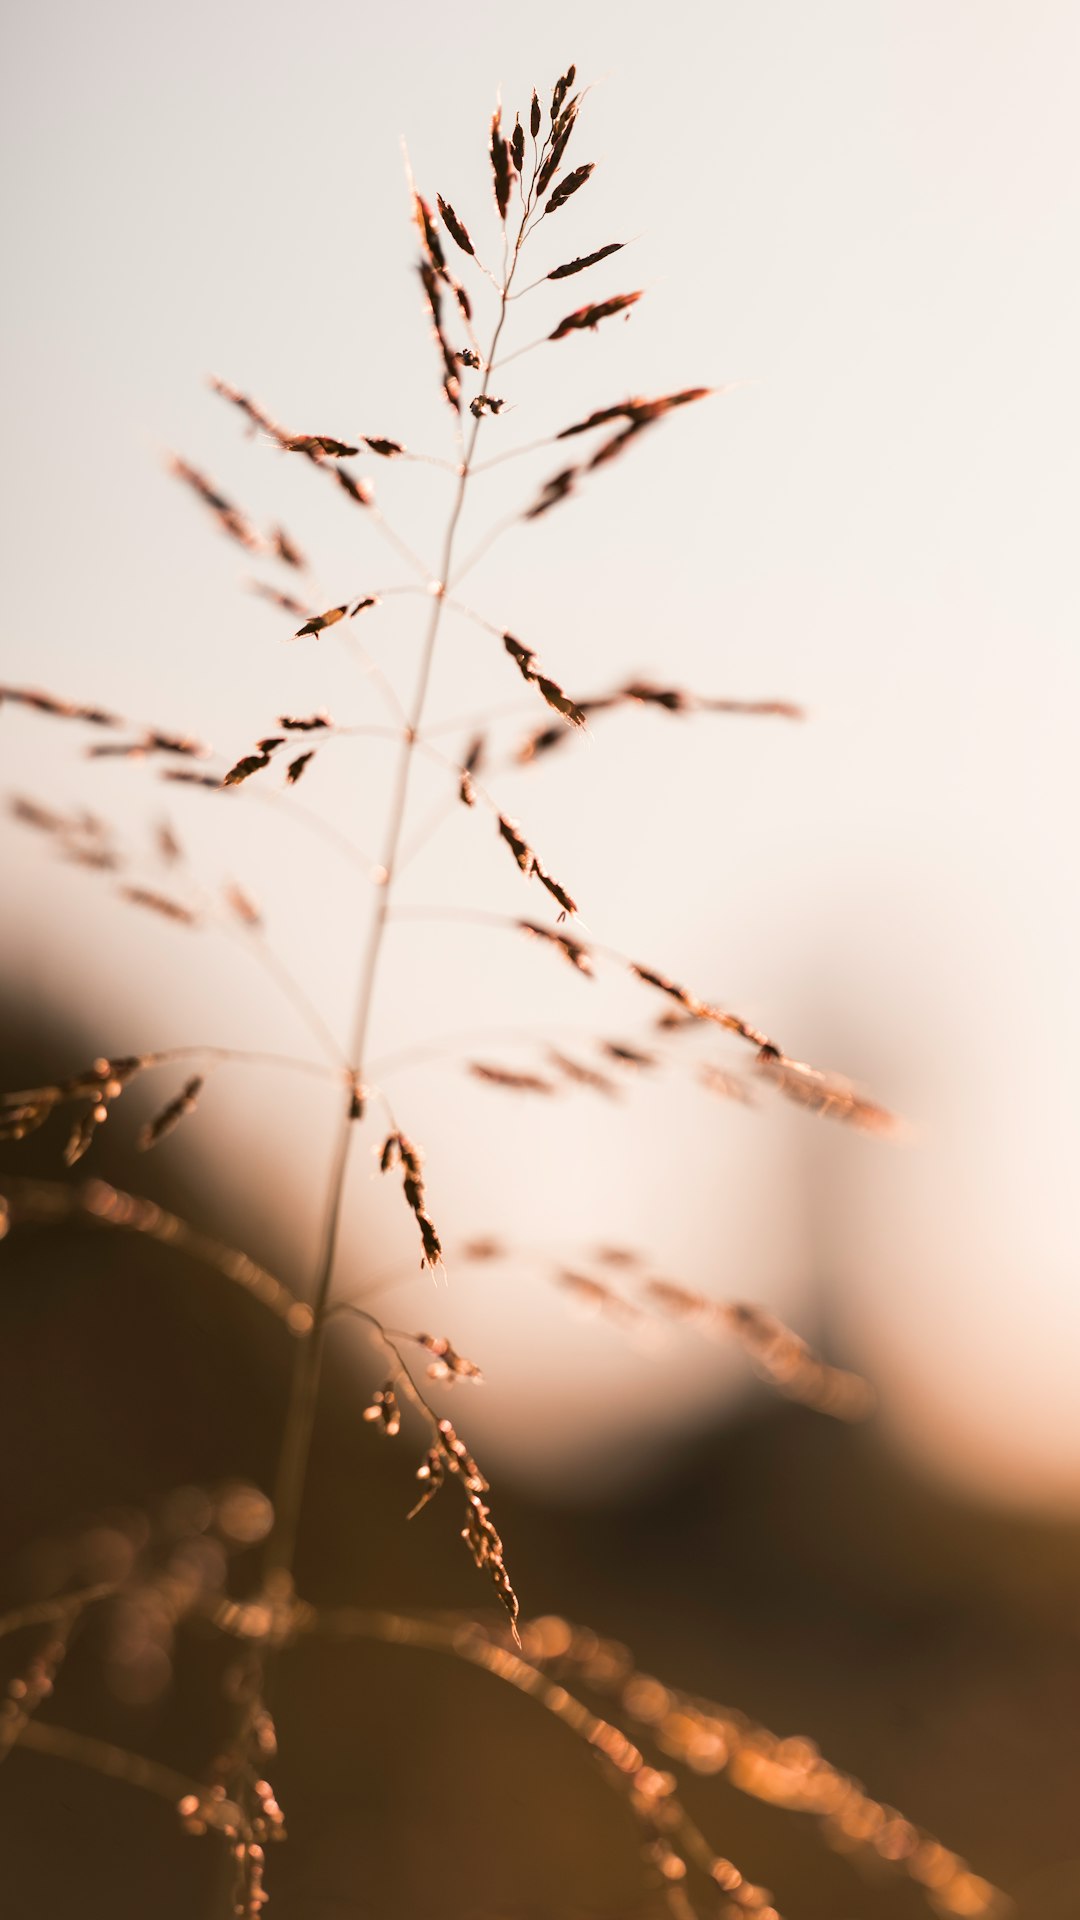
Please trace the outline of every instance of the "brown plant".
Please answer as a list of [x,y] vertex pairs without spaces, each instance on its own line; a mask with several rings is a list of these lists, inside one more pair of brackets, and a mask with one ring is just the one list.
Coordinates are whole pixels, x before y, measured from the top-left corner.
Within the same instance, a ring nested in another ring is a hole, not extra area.
[[[233,385],[213,383],[256,437],[327,475],[417,577],[387,589],[419,597],[427,608],[414,687],[404,707],[390,694],[387,724],[282,716],[236,759],[220,761],[197,742],[29,688],[0,688],[0,700],[95,730],[88,754],[150,761],[168,781],[299,809],[291,791],[319,754],[363,735],[393,739],[397,752],[378,860],[372,864],[341,830],[297,810],[374,882],[374,900],[350,1036],[344,1046],[268,945],[260,909],[235,881],[211,896],[188,874],[176,834],[158,831],[155,856],[172,875],[165,891],[96,814],[66,815],[30,797],[12,803],[16,821],[46,837],[61,855],[112,875],[123,899],[189,931],[218,927],[243,942],[307,1022],[320,1055],[301,1059],[198,1045],[112,1060],[0,1098],[0,1138],[22,1140],[62,1110],[75,1116],[63,1156],[69,1166],[84,1158],[131,1082],[163,1071],[182,1076],[137,1136],[140,1147],[157,1146],[192,1112],[214,1072],[256,1061],[321,1079],[338,1110],[309,1299],[302,1299],[243,1252],[100,1178],[69,1183],[10,1177],[0,1182],[0,1235],[37,1221],[138,1234],[179,1248],[253,1297],[291,1336],[292,1382],[273,1497],[254,1487],[208,1496],[198,1553],[163,1547],[123,1550],[117,1577],[84,1583],[0,1619],[0,1633],[29,1633],[34,1643],[0,1713],[0,1757],[17,1745],[99,1771],[171,1800],[187,1833],[214,1836],[230,1865],[232,1913],[255,1920],[267,1900],[265,1848],[284,1837],[284,1820],[268,1778],[277,1745],[271,1703],[278,1664],[302,1638],[363,1636],[444,1650],[527,1695],[593,1750],[636,1820],[645,1875],[678,1918],[698,1912],[778,1920],[770,1895],[713,1848],[682,1806],[677,1771],[726,1772],[743,1791],[813,1814],[823,1828],[897,1863],[943,1915],[992,1915],[1001,1899],[963,1863],[827,1764],[807,1742],[784,1742],[730,1710],[693,1700],[635,1672],[626,1651],[555,1619],[520,1625],[520,1606],[480,1465],[428,1392],[484,1377],[446,1335],[401,1332],[339,1287],[339,1243],[345,1182],[372,1105],[381,1113],[380,1169],[399,1176],[424,1266],[438,1270],[448,1258],[428,1206],[421,1151],[399,1124],[371,1050],[372,1010],[396,895],[415,764],[422,753],[446,772],[449,801],[487,812],[520,873],[546,890],[558,910],[554,924],[463,907],[461,914],[525,933],[592,983],[604,964],[625,972],[668,1005],[640,1038],[596,1038],[601,1067],[551,1034],[525,1066],[464,1056],[466,1070],[497,1092],[618,1096],[632,1073],[668,1066],[686,1028],[742,1046],[758,1083],[807,1108],[878,1134],[891,1130],[891,1116],[844,1081],[796,1059],[751,1021],[577,929],[578,904],[487,786],[502,766],[541,762],[598,716],[641,705],[678,718],[695,713],[797,719],[801,710],[786,700],[738,701],[638,679],[594,695],[573,695],[541,665],[537,648],[457,601],[459,525],[467,493],[482,470],[533,448],[477,456],[509,403],[490,386],[528,346],[501,352],[525,247],[590,183],[594,163],[566,164],[583,99],[573,65],[558,79],[545,115],[537,93],[511,126],[497,109],[487,137],[500,272],[483,265],[480,216],[414,194],[421,290],[435,353],[435,374],[456,438],[452,458],[414,453],[389,436],[294,431]],[[416,1512],[453,1492],[464,1504],[463,1543],[501,1605],[503,1625],[311,1606],[295,1590],[296,1548],[328,1334],[346,1316],[365,1326],[384,1370],[362,1418],[403,1447],[421,1433]],[[223,1681],[231,1735],[197,1780],[42,1716],[73,1633],[98,1608],[140,1623],[135,1638],[155,1672],[192,1622],[230,1648]],[[563,1292],[630,1334],[663,1314],[735,1337],[766,1381],[824,1413],[848,1419],[865,1416],[873,1400],[863,1381],[827,1363],[762,1307],[714,1299],[649,1274],[631,1251],[603,1247],[584,1262],[631,1275],[638,1295],[556,1257],[545,1268]],[[444,754],[427,707],[432,663],[447,614],[469,618],[497,638],[516,675],[548,709],[544,725],[499,762],[474,722],[460,725],[461,748]],[[553,472],[515,517],[537,520],[667,417],[707,398],[706,387],[604,403],[541,443],[555,448],[599,434],[591,453]],[[383,514],[372,482],[349,465],[364,451],[386,461],[425,460],[448,473],[450,493],[437,572],[431,577]],[[177,456],[171,469],[244,552],[307,575],[305,554],[280,526],[264,533],[195,466]],[[384,592],[361,591],[326,609],[260,578],[253,590],[289,617],[281,638],[314,642],[378,608]],[[564,341],[632,311],[642,293],[603,293],[564,315],[531,348]],[[616,240],[543,270],[535,288],[601,267],[623,248]],[[723,1060],[696,1067],[713,1092],[750,1105],[750,1085]],[[228,1549],[259,1545],[262,1569],[237,1595],[229,1589]],[[451,273],[444,236],[477,282],[471,293]],[[602,1715],[579,1700],[564,1681],[614,1700]],[[494,311],[485,339],[473,303],[493,289]],[[619,1718],[660,1748],[661,1765],[648,1760]],[[503,1250],[479,1239],[461,1257],[495,1259]]]

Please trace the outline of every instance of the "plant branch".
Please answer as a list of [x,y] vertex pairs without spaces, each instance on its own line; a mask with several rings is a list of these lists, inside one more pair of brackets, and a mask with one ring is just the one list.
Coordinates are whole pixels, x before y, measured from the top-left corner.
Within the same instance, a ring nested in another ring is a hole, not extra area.
[[188,1795],[203,1798],[205,1786],[176,1770],[97,1738],[49,1723],[31,1721],[23,1730],[20,1742],[22,1748],[76,1763],[105,1776],[146,1790],[176,1805]]
[[[326,1201],[321,1250],[314,1291],[312,1337],[298,1353],[282,1446],[275,1500],[275,1523],[268,1549],[268,1571],[282,1585],[291,1582],[305,1482],[319,1392],[324,1329],[331,1296],[355,1109],[351,1091],[339,1122]],[[382,884],[371,921],[361,969],[350,1055],[356,1087],[361,1083],[368,1032],[407,807],[414,750],[422,721],[457,535],[484,410],[476,408],[450,511],[440,561],[440,575],[422,648],[419,671],[398,758],[384,840]],[[506,320],[509,295],[525,225],[524,217],[501,291],[498,316],[478,398],[487,398],[491,367]]]
[[[310,1332],[311,1309],[274,1276],[241,1251],[222,1242],[148,1200],[127,1193],[97,1179],[77,1184],[4,1175],[0,1177],[0,1225],[5,1227],[23,1224],[55,1224],[60,1221],[129,1232],[172,1247],[250,1294],[300,1338]],[[109,1585],[88,1588],[53,1602],[43,1602],[0,1618],[0,1636],[36,1621],[63,1617],[73,1604],[85,1606],[113,1590]]]

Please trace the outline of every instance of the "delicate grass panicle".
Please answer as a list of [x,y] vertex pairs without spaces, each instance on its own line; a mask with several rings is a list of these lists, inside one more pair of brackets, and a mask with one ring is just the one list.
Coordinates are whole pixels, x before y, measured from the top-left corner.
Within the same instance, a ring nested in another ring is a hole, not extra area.
[[[544,106],[535,92],[523,114],[494,113],[487,136],[488,185],[462,215],[445,196],[413,195],[420,293],[434,352],[433,380],[454,436],[449,453],[418,452],[382,434],[295,431],[225,380],[212,383],[253,437],[314,470],[400,570],[329,607],[321,604],[303,550],[281,525],[261,528],[189,460],[174,458],[171,470],[246,556],[286,571],[247,584],[284,617],[281,639],[300,646],[344,638],[366,664],[365,687],[383,709],[337,720],[325,712],[252,718],[252,746],[222,761],[203,743],[25,687],[0,689],[8,704],[89,731],[88,755],[149,762],[163,781],[214,794],[214,805],[285,807],[373,889],[351,1034],[344,1043],[268,942],[260,907],[236,881],[213,891],[191,871],[173,828],[160,826],[139,846],[92,810],[66,813],[26,795],[10,801],[15,820],[187,939],[213,930],[244,944],[311,1031],[312,1057],[197,1045],[108,1059],[0,1099],[0,1139],[20,1140],[61,1117],[69,1131],[58,1152],[70,1168],[88,1154],[134,1081],[162,1081],[160,1101],[136,1142],[154,1149],[211,1097],[213,1076],[251,1066],[319,1080],[338,1111],[309,1296],[303,1300],[243,1252],[99,1178],[69,1182],[13,1177],[0,1182],[0,1234],[50,1222],[142,1236],[176,1248],[251,1295],[291,1336],[292,1382],[273,1497],[251,1486],[184,1492],[140,1540],[101,1528],[94,1553],[74,1543],[61,1592],[0,1619],[0,1632],[26,1637],[26,1652],[0,1713],[0,1757],[15,1747],[59,1757],[172,1801],[185,1832],[211,1836],[229,1862],[231,1912],[255,1920],[267,1899],[266,1851],[285,1831],[270,1781],[277,1741],[269,1703],[272,1676],[302,1638],[360,1636],[445,1650],[527,1695],[591,1748],[638,1823],[644,1877],[672,1914],[776,1917],[771,1896],[714,1849],[681,1804],[678,1773],[725,1773],[743,1791],[814,1816],[827,1840],[896,1864],[942,1916],[998,1913],[1000,1896],[945,1849],[822,1760],[807,1740],[781,1740],[731,1710],[693,1699],[636,1672],[626,1651],[555,1619],[524,1624],[484,1474],[455,1426],[431,1401],[432,1391],[481,1385],[481,1369],[445,1336],[387,1326],[370,1304],[386,1281],[351,1296],[337,1287],[339,1231],[347,1174],[362,1138],[401,1188],[419,1242],[405,1270],[504,1258],[507,1251],[488,1239],[447,1253],[428,1206],[421,1152],[398,1122],[395,1072],[447,1051],[422,1042],[396,1057],[372,1053],[373,1009],[389,922],[452,914],[537,941],[589,985],[610,968],[631,976],[651,998],[640,1033],[522,1036],[527,1059],[476,1056],[470,1035],[458,1050],[463,1069],[499,1096],[619,1098],[635,1073],[688,1070],[722,1098],[749,1106],[760,1089],[876,1134],[891,1130],[891,1117],[840,1079],[798,1060],[749,1020],[577,928],[578,899],[492,792],[502,769],[544,765],[597,718],[642,705],[682,722],[692,713],[798,720],[789,701],[734,699],[635,678],[598,692],[571,692],[538,647],[462,602],[456,589],[480,553],[461,561],[457,544],[465,499],[487,470],[549,447],[574,458],[522,492],[515,519],[542,518],[661,424],[707,398],[706,387],[610,399],[526,446],[505,446],[514,360],[555,343],[563,365],[581,334],[630,317],[643,294],[607,283],[524,345],[503,346],[515,303],[552,283],[615,267],[624,242],[602,236],[583,254],[559,246],[559,215],[586,190],[595,166],[570,155],[583,98],[571,65]],[[417,1514],[435,1498],[462,1500],[464,1545],[501,1606],[503,1625],[309,1606],[295,1590],[296,1549],[326,1337],[344,1319],[363,1324],[386,1368],[362,1417],[382,1436],[417,1450]],[[634,1339],[665,1315],[735,1339],[767,1382],[824,1413],[855,1420],[871,1409],[868,1386],[824,1361],[761,1306],[716,1300],[655,1274],[632,1250],[602,1247],[589,1252],[531,1251],[560,1293]],[[106,1664],[124,1699],[152,1700],[169,1680],[174,1642],[194,1626],[232,1650],[224,1668],[230,1736],[197,1779],[59,1723],[48,1706],[69,1642],[91,1612],[102,1615]],[[395,880],[425,834],[410,823],[411,777],[419,755],[442,772],[449,802],[486,815],[517,869],[550,899],[552,919],[398,905]],[[536,713],[516,743],[499,730],[506,709],[454,718],[428,712],[432,660],[446,619],[469,620],[484,631]],[[318,790],[317,758],[381,738],[394,754],[377,859],[294,794]],[[374,482],[351,464],[370,455],[376,462],[422,462],[446,475],[446,522],[434,575],[382,512]],[[402,700],[358,640],[389,594],[412,596],[422,613],[412,689]],[[750,1074],[686,1050],[693,1035],[743,1047]],[[262,1545],[259,1580],[234,1571],[234,1550]],[[536,280],[518,285],[525,249],[538,255]],[[577,1694],[604,1696],[602,1715]]]

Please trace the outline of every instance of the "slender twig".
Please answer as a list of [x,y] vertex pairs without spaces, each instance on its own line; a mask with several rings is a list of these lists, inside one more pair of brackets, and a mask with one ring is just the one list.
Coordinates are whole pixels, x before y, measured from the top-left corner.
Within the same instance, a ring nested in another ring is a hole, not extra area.
[[556,444],[556,436],[550,435],[535,441],[509,449],[477,464],[473,471],[477,476],[506,463],[552,446]]
[[15,1746],[22,1740],[33,1723],[33,1715],[52,1693],[56,1677],[67,1656],[71,1639],[81,1620],[84,1609],[79,1597],[69,1600],[65,1609],[51,1621],[49,1633],[32,1658],[24,1677],[8,1686],[7,1697],[0,1705],[0,1762],[4,1761]]
[[[447,1654],[482,1671],[532,1700],[599,1757],[607,1783],[627,1799],[652,1846],[646,1849],[646,1860],[654,1859],[656,1842],[686,1872],[670,1841],[681,1840],[691,1861],[712,1883],[743,1889],[742,1906],[762,1916],[766,1897],[717,1854],[671,1790],[673,1782],[646,1766],[641,1751],[618,1726],[590,1709],[564,1685],[552,1680],[522,1653],[501,1644],[476,1622],[357,1608],[309,1609],[301,1630],[325,1638],[345,1641],[364,1639]],[[683,1894],[681,1906],[672,1907],[672,1913],[695,1913]]]
[[331,1063],[348,1073],[349,1065],[343,1049],[310,995],[267,940],[261,925],[239,924],[222,917],[219,923],[222,931],[237,941],[262,969],[286,999],[315,1039]]
[[396,871],[399,877],[426,846],[442,826],[459,810],[460,803],[456,793],[437,802],[411,836],[405,841],[399,854]]
[[370,517],[383,536],[405,562],[425,581],[431,579],[431,570],[424,561],[394,529],[381,508],[373,505],[368,510]]
[[[21,1631],[27,1627],[65,1619],[73,1610],[82,1611],[99,1600],[109,1597],[117,1590],[115,1582],[99,1582],[54,1598],[29,1603],[0,1615],[0,1638]],[[61,1183],[39,1183],[57,1186]]]
[[520,514],[510,514],[495,524],[470,553],[450,579],[448,584],[455,587],[465,578],[486,555],[499,538],[519,521]]
[[188,1796],[203,1797],[207,1790],[203,1784],[176,1770],[100,1739],[50,1723],[32,1721],[24,1729],[19,1743],[23,1749],[73,1762],[109,1778],[147,1790],[175,1805]]
[[219,1064],[259,1065],[291,1071],[323,1079],[342,1079],[342,1073],[320,1062],[272,1051],[228,1047],[212,1044],[189,1043],[143,1054],[140,1058],[142,1069],[188,1060],[212,1061]]
[[[282,1445],[275,1501],[275,1524],[268,1549],[268,1570],[279,1578],[291,1580],[303,1494],[318,1397],[325,1318],[330,1301],[351,1140],[354,1105],[351,1092],[343,1110],[335,1145],[325,1208],[320,1259],[315,1280],[313,1336],[298,1353]],[[356,1085],[362,1082],[365,1047],[408,799],[414,750],[422,720],[457,534],[484,411],[481,405],[475,413],[447,523],[440,563],[438,590],[434,596],[406,731],[401,743],[386,827],[382,865],[384,878],[371,923],[362,963],[350,1055]],[[495,355],[507,316],[507,301],[524,229],[524,218],[512,261],[504,277],[496,326],[486,361],[479,398],[486,398]]]
[[339,1300],[329,1306],[325,1316],[325,1324],[338,1315],[348,1315],[359,1319],[369,1327],[378,1343],[390,1357],[394,1365],[394,1383],[404,1388],[406,1396],[434,1433],[438,1433],[439,1417],[418,1385],[397,1341],[410,1336],[386,1327],[376,1315],[356,1300]]
[[424,731],[424,738],[429,739],[445,733],[462,732],[508,718],[526,718],[537,714],[536,700],[524,701],[519,699],[490,705],[451,716],[427,726]]
[[[68,1220],[76,1224],[131,1233],[171,1247],[250,1294],[295,1335],[303,1337],[311,1330],[311,1310],[271,1273],[243,1253],[151,1201],[132,1195],[99,1180],[72,1183],[10,1176],[0,1175],[0,1199],[4,1204],[4,1225],[39,1224]],[[13,1630],[34,1612],[33,1608],[0,1619],[0,1633]],[[107,1587],[86,1589],[74,1598],[84,1604],[112,1590]],[[54,1619],[72,1603],[67,1597],[61,1602],[44,1604],[59,1610],[34,1616]]]

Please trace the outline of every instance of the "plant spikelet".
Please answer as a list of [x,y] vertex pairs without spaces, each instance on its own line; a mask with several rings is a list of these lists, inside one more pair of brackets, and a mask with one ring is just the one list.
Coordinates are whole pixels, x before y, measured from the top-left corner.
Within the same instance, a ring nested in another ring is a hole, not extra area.
[[204,1083],[202,1076],[193,1076],[185,1084],[180,1093],[155,1115],[143,1128],[138,1136],[137,1145],[142,1150],[150,1149],[171,1133],[188,1114],[194,1110]]
[[422,1155],[407,1137],[399,1131],[388,1135],[380,1152],[380,1170],[386,1172],[399,1163],[402,1169],[405,1198],[417,1222],[422,1242],[422,1264],[434,1269],[442,1264],[442,1247],[440,1238],[426,1210],[424,1185],[422,1175]]

